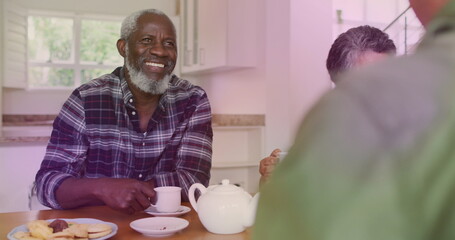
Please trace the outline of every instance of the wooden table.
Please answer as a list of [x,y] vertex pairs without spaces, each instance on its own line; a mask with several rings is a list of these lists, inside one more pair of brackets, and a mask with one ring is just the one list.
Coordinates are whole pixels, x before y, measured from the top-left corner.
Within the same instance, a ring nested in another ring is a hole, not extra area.
[[[141,234],[130,228],[129,223],[137,219],[144,218],[152,216],[144,212],[136,213],[132,215],[125,214],[111,209],[105,206],[95,206],[93,207],[87,207],[70,210],[46,210],[22,212],[0,213],[0,239],[6,239],[7,234],[14,228],[33,220],[40,219],[71,218],[93,218],[117,224],[118,228],[117,234],[110,239],[116,240],[149,240],[153,238]],[[188,240],[250,240],[250,229],[238,234],[223,235],[210,233],[205,229],[200,221],[196,212],[192,208],[191,211],[181,217],[189,221],[189,226],[180,232],[168,237],[160,238],[161,239]],[[189,203],[184,203],[185,206],[191,207]]]

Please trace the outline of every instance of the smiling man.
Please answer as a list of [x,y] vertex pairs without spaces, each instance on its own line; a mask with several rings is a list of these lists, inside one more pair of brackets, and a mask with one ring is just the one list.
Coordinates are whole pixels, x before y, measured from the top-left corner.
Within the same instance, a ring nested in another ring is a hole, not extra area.
[[46,154],[36,177],[38,197],[43,204],[52,208],[61,209],[73,208],[82,206],[104,204],[116,209],[130,213],[143,210],[149,206],[155,195],[153,187],[170,185],[182,187],[182,199],[187,200],[188,188],[194,183],[201,183],[207,186],[210,178],[212,143],[211,112],[209,102],[204,90],[173,74],[177,58],[177,42],[175,29],[169,18],[158,10],[151,9],[133,13],[122,22],[121,36],[117,43],[118,51],[124,59],[124,66],[77,88],[68,99],[54,122],[52,135],[47,148]]

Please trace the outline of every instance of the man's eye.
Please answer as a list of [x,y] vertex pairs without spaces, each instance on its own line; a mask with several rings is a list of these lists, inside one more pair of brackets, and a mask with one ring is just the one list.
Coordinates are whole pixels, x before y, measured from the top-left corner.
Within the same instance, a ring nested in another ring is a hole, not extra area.
[[141,42],[146,43],[148,43],[152,41],[150,38],[145,38],[141,40]]
[[166,46],[171,47],[175,47],[176,44],[175,43],[171,41],[168,41],[163,44]]

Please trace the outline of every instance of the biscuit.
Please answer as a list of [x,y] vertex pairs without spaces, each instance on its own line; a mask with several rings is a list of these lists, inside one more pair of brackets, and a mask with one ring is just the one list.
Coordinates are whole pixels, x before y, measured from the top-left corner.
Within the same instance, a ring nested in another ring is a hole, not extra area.
[[96,223],[98,224],[90,224],[88,227],[88,236],[90,239],[102,237],[107,235],[111,233],[112,231],[112,229],[110,225],[105,224],[101,223]]
[[88,224],[72,224],[74,225],[70,225],[67,229],[63,230],[63,231],[71,233],[73,236],[74,234],[74,238],[88,238]]
[[30,233],[31,232],[26,232],[18,231],[20,232],[16,232],[13,236],[15,238],[21,240],[41,240],[40,238],[36,238],[31,236]]
[[61,232],[54,233],[47,238],[45,239],[50,240],[63,240],[72,239],[74,238],[74,234],[65,231],[61,231]]
[[46,239],[53,233],[53,229],[49,227],[48,226],[49,223],[47,221],[43,220],[36,220],[28,223],[27,226],[30,232],[30,235],[33,237],[41,239]]

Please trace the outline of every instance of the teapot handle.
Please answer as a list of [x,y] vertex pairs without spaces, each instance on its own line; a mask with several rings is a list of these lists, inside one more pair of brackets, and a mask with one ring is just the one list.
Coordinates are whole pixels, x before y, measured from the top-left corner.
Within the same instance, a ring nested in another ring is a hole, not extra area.
[[194,183],[189,189],[188,195],[189,197],[190,202],[193,208],[197,213],[198,211],[195,196],[195,190],[198,189],[199,189],[201,193],[201,197],[207,190],[207,188],[203,185],[200,183]]

